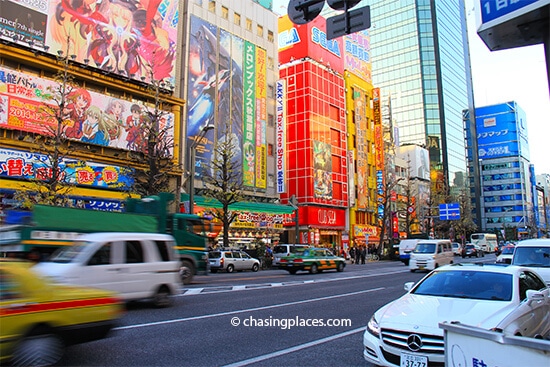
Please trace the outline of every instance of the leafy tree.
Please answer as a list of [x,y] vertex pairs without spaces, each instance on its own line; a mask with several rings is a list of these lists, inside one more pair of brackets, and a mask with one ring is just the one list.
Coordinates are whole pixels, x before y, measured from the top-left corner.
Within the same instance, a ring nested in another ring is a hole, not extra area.
[[224,134],[218,134],[219,137],[215,143],[213,151],[213,159],[204,165],[203,174],[203,181],[205,186],[204,195],[217,200],[221,203],[222,208],[212,210],[212,215],[217,219],[221,221],[223,226],[223,247],[229,246],[229,231],[230,225],[239,213],[229,209],[229,205],[239,202],[243,200],[243,184],[242,163],[238,159],[237,151],[238,151],[237,141],[234,134],[231,133],[230,122],[224,126]]

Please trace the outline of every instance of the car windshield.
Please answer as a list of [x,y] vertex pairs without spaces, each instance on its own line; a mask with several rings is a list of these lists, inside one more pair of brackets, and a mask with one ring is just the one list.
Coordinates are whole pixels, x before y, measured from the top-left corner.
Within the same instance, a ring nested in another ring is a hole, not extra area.
[[502,250],[501,254],[513,254],[514,252],[514,247],[504,247]]
[[220,258],[221,256],[221,252],[217,251],[211,251],[208,253],[208,257],[213,259]]
[[413,252],[414,253],[434,253],[435,251],[436,245],[434,244],[418,243],[415,248]]
[[64,247],[60,248],[55,252],[51,256],[48,261],[58,263],[69,263],[74,259],[88,247],[87,243],[79,242],[75,242],[74,244],[68,247]]
[[275,246],[273,249],[273,253],[276,254],[283,254],[287,252],[287,247],[285,246]]
[[550,247],[535,247],[532,246],[528,247],[517,247],[515,250],[513,260],[513,265],[528,266],[546,267],[550,267]]
[[434,271],[410,292],[418,295],[485,300],[510,301],[512,297],[512,284],[513,276],[510,274],[506,274],[482,271],[462,270],[455,270],[451,271]]

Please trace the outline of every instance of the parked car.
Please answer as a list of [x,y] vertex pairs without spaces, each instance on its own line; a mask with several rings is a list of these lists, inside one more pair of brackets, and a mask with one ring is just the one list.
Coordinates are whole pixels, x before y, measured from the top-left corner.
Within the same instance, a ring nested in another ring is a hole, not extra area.
[[466,244],[462,250],[462,258],[469,257],[467,258],[476,257],[484,257],[485,253],[484,252],[481,248],[480,246],[469,243],[467,244]]
[[511,263],[514,252],[515,246],[511,245],[506,245],[501,248],[500,253],[497,257],[496,262],[499,263],[504,263],[509,264]]
[[287,271],[291,274],[295,274],[299,271],[308,271],[313,274],[326,270],[334,269],[341,273],[344,270],[346,263],[344,258],[336,256],[328,249],[320,248],[307,248],[290,256],[281,258],[279,264],[279,268]]
[[527,268],[508,265],[460,263],[441,267],[432,271],[416,284],[411,282],[405,284],[406,294],[378,309],[371,318],[363,335],[363,355],[368,362],[382,366],[423,366],[444,364],[444,330],[438,327],[438,323],[458,321],[463,324],[500,331],[504,334],[531,337],[548,337],[550,333],[550,290],[538,274]]
[[231,273],[235,271],[251,270],[255,272],[259,271],[260,264],[259,260],[251,257],[250,255],[243,251],[232,249],[227,250],[218,250],[210,251],[208,255],[211,272],[215,273],[221,270]]
[[34,269],[41,274],[52,278],[59,282],[89,286],[115,291],[119,293],[121,298],[127,301],[150,299],[156,307],[167,307],[172,303],[171,296],[180,293],[182,284],[179,274],[180,264],[176,257],[174,237],[165,234],[122,232],[105,232],[81,235],[75,240],[74,245],[62,248],[47,261],[37,264]]
[[0,365],[34,366],[55,364],[63,356],[65,347],[72,345],[105,338],[117,324],[124,311],[124,303],[114,292],[96,289],[57,284],[41,276],[33,270],[32,263],[24,261],[7,261],[1,260],[0,268]]

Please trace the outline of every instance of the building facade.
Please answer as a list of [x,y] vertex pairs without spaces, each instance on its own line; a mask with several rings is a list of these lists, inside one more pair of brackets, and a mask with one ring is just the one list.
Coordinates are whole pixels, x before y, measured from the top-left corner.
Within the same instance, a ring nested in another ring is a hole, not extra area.
[[[463,128],[462,110],[466,108],[473,112],[472,88],[464,3],[458,0],[433,0],[395,1],[376,0],[368,2],[370,6],[372,23],[370,30],[371,37],[372,73],[373,83],[380,88],[383,95],[390,96],[394,121],[399,131],[396,141],[424,146],[429,150],[432,181],[444,181],[443,185],[459,191],[466,183],[466,158]],[[441,189],[436,184],[435,189]]]

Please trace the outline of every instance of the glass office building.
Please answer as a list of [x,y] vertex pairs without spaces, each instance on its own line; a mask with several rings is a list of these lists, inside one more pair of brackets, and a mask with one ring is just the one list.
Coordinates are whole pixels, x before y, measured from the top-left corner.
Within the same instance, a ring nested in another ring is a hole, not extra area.
[[412,143],[426,146],[430,152],[431,180],[442,180],[458,192],[466,183],[466,161],[463,116],[462,111],[467,109],[473,112],[473,98],[464,1],[456,0],[370,0],[371,24],[370,28],[373,84],[381,89],[382,95],[391,97],[393,123],[398,127],[399,133],[397,140],[399,144]]

